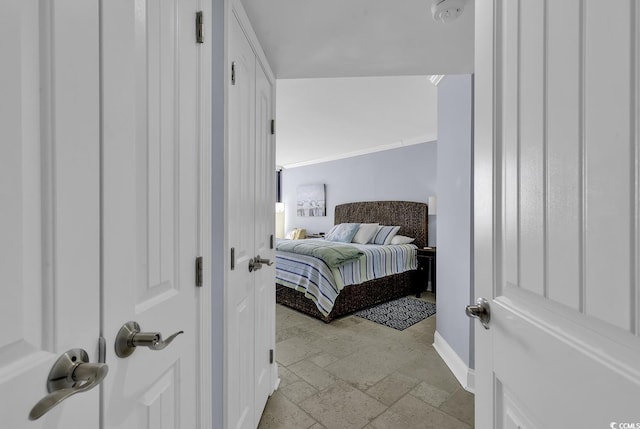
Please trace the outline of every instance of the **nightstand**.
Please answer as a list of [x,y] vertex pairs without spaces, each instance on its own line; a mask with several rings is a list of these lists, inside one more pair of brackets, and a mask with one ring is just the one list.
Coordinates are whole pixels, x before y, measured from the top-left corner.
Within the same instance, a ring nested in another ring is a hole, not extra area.
[[417,248],[418,272],[418,284],[416,296],[420,297],[422,291],[426,291],[428,289],[428,285],[431,284],[431,289],[435,296],[436,293],[436,247],[430,247],[426,248]]

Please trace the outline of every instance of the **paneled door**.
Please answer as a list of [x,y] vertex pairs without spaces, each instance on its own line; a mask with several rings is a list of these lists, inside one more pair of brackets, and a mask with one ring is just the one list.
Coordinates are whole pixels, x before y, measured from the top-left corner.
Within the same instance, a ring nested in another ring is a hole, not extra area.
[[254,258],[255,216],[255,150],[254,146],[255,96],[255,56],[238,22],[233,18],[230,24],[230,42],[233,60],[234,80],[229,90],[229,150],[228,213],[229,219],[228,233],[230,260],[228,279],[229,286],[227,296],[226,360],[225,383],[228,387],[225,425],[230,428],[247,429],[254,427],[254,357],[256,352],[254,338],[255,314],[254,273],[249,271],[249,263]]
[[[196,428],[198,380],[195,369],[199,367],[196,343],[198,332],[198,292],[196,286],[195,262],[198,255],[199,165],[199,50],[194,29],[197,7],[197,0],[111,0],[101,3],[102,53],[103,201],[103,334],[106,339],[111,372],[104,384],[104,428]],[[126,328],[122,337],[118,336],[123,325],[135,321],[139,326],[138,342],[136,347],[116,353],[113,345],[123,340],[127,346]],[[172,334],[182,332],[168,345],[164,343]]]
[[49,372],[59,356],[71,349],[84,348],[93,364],[98,361],[100,274],[99,229],[99,134],[98,3],[81,0],[70,0],[63,2],[42,2],[35,0],[13,0],[0,2],[0,164],[0,427],[13,429],[28,428],[58,429],[76,427],[99,428],[99,388],[72,395],[33,422],[28,419],[33,406],[48,395],[47,382]]
[[476,321],[476,428],[554,428],[569,427],[614,428],[636,427],[640,422],[637,403],[640,396],[640,211],[639,200],[640,182],[639,111],[640,8],[635,1],[548,0],[542,1],[481,0],[476,2],[475,243],[475,298],[486,298],[491,311],[487,330]]
[[[0,426],[15,428],[197,428],[199,378],[198,320],[202,317],[195,270],[198,247],[201,161],[199,155],[204,103],[200,84],[207,57],[196,42],[195,23],[199,0],[94,2],[82,0],[49,1],[4,1],[0,7],[0,95],[0,210]],[[52,396],[47,393],[47,378],[58,357],[72,349],[84,349],[91,366],[79,367],[77,350],[67,356],[72,372],[54,374],[55,387],[64,379],[78,382]],[[80,387],[94,387],[89,369],[98,368],[105,387],[84,392]],[[115,347],[122,326],[128,324],[119,346]],[[98,360],[109,365],[108,374]],[[182,332],[169,343],[172,333]]]
[[[275,161],[274,136],[271,132],[272,108],[272,86],[261,66],[256,64],[256,115],[255,144],[255,191],[255,253],[262,258],[275,261],[274,239],[275,216]],[[262,265],[261,269],[255,271],[255,339],[256,343],[255,354],[255,411],[254,426],[257,427],[268,397],[272,393],[276,376],[275,357],[272,351],[275,341],[275,265]]]
[[[229,246],[228,287],[226,297],[226,365],[225,376],[226,402],[225,427],[254,429],[258,424],[268,397],[273,390],[276,373],[273,351],[275,340],[275,267],[267,263],[255,264],[257,259],[274,261],[273,236],[275,225],[275,155],[274,140],[271,130],[273,87],[236,17],[232,13],[229,28],[229,52],[231,72],[229,88],[228,159],[228,240]],[[233,12],[239,12],[235,4]]]

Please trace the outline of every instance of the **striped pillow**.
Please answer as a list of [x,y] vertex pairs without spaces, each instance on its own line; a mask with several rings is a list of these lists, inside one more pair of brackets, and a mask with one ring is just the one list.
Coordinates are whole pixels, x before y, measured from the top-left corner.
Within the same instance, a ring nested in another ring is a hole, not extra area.
[[373,244],[386,245],[390,243],[394,236],[399,232],[400,226],[379,226],[377,233],[370,239],[369,243]]

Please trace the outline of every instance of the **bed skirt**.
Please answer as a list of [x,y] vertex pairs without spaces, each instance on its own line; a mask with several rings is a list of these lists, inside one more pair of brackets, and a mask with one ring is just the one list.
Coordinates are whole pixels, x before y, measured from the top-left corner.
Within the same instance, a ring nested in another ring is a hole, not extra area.
[[322,315],[313,301],[305,297],[303,293],[283,285],[276,283],[276,302],[295,309],[321,320],[327,323],[338,317],[416,292],[416,271],[409,271],[397,274],[355,285],[346,286],[339,294],[332,310],[327,316]]

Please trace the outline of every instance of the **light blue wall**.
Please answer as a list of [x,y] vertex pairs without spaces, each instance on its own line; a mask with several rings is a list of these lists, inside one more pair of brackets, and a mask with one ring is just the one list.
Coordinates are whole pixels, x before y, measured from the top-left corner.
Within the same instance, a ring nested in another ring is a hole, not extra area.
[[465,306],[470,303],[473,296],[472,273],[472,176],[472,148],[473,144],[472,117],[472,75],[449,75],[438,85],[438,130],[439,134],[438,149],[438,217],[437,278],[437,331],[470,368],[474,368],[473,353],[473,333],[471,321],[464,313]]
[[[285,204],[285,232],[295,227],[306,228],[308,232],[327,232],[334,223],[334,210],[336,205],[349,202],[363,201],[396,200],[427,202],[429,196],[436,194],[436,178],[437,142],[428,142],[329,162],[282,170],[282,200]],[[327,211],[327,217],[299,217],[296,213],[296,191],[299,185],[325,184]],[[436,237],[435,224],[429,223],[430,242]]]

